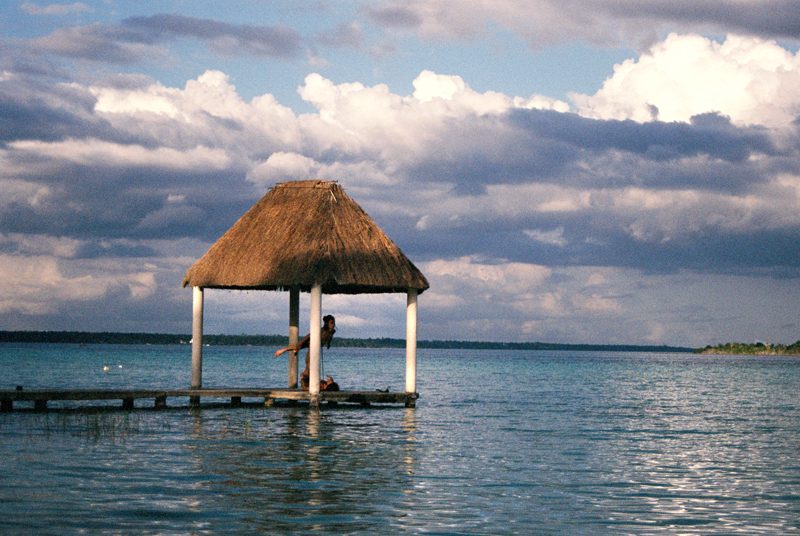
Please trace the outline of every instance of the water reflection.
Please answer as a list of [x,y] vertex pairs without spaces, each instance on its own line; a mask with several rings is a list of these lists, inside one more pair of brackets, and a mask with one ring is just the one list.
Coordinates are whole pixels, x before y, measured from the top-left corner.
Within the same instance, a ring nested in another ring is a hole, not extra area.
[[268,530],[272,533],[317,532],[342,533],[385,529],[388,518],[405,516],[409,507],[408,497],[413,490],[413,477],[417,463],[414,410],[396,411],[320,411],[309,408],[292,408],[282,411],[213,413],[206,411],[192,413],[194,438],[186,445],[192,452],[204,492],[202,496],[215,503],[204,506],[209,510],[226,512],[239,524],[245,523],[250,529]]
[[[760,359],[609,355],[604,357],[507,351],[494,354],[422,350],[419,381],[424,397],[416,409],[363,409],[255,408],[83,413],[11,412],[0,417],[0,534],[286,534],[308,533],[542,534],[571,536],[575,534],[784,534],[797,532],[800,515],[800,470],[797,431],[800,427],[800,359],[764,363]],[[69,355],[56,353],[32,369],[68,371]],[[383,361],[362,358],[367,382],[382,381]],[[224,361],[231,375],[256,367],[254,361]],[[15,370],[3,362],[0,351],[0,380]],[[174,354],[175,367],[185,370],[185,354]]]
[[403,448],[403,466],[408,476],[413,476],[416,472],[417,466],[416,461],[417,439],[416,435],[417,429],[417,423],[416,419],[417,413],[415,408],[405,408],[403,416],[403,429],[406,434],[405,441]]

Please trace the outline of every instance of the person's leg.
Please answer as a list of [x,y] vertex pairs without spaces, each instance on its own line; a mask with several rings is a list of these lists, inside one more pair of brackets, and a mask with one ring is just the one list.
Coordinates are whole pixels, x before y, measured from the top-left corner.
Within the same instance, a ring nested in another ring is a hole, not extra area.
[[293,344],[295,345],[290,345],[286,347],[275,352],[274,356],[277,357],[290,350],[297,352],[298,350],[298,344]]
[[305,368],[301,375],[301,386],[303,390],[308,390],[309,382],[309,370],[310,366],[309,353],[311,352],[307,352],[305,359]]

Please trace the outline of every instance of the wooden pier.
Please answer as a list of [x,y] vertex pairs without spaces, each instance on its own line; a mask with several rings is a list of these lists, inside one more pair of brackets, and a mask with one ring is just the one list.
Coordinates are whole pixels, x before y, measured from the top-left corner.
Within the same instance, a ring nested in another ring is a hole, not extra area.
[[[0,391],[0,409],[3,413],[15,410],[15,402],[32,402],[34,411],[46,411],[50,401],[120,401],[121,405],[116,407],[125,410],[136,409],[135,400],[153,400],[151,408],[160,409],[185,406],[169,406],[167,400],[171,398],[188,398],[188,407],[202,407],[201,399],[228,399],[230,407],[240,407],[244,405],[243,399],[260,399],[268,407],[281,400],[290,403],[305,401],[312,405],[323,405],[333,406],[340,403],[353,404],[368,407],[372,404],[403,404],[407,407],[414,407],[419,394],[415,393],[379,391],[324,391],[314,394],[298,389],[234,388],[203,388],[201,389],[169,389],[165,390],[149,389],[110,389],[64,390],[53,389]],[[99,406],[87,406],[94,409]]]

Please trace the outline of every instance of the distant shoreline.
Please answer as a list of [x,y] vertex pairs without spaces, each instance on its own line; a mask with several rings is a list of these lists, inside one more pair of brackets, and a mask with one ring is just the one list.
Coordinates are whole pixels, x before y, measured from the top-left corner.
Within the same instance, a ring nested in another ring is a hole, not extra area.
[[714,346],[707,346],[701,349],[697,349],[693,352],[700,354],[748,355],[800,355],[800,340],[791,345],[775,344],[763,343],[759,342],[754,344],[732,343],[727,343]]
[[[0,331],[0,343],[122,344],[169,345],[189,345],[192,335],[185,334],[55,331]],[[689,353],[697,350],[693,348],[659,345],[571,344],[532,342],[515,343],[511,342],[456,341],[444,340],[420,340],[417,344],[417,348],[442,349],[518,350],[614,351],[619,352],[672,353]],[[288,337],[279,335],[237,335],[205,334],[202,339],[204,344],[215,346],[250,346],[281,347],[288,345]],[[386,348],[405,348],[405,339],[379,338],[335,338],[331,345],[337,347]]]

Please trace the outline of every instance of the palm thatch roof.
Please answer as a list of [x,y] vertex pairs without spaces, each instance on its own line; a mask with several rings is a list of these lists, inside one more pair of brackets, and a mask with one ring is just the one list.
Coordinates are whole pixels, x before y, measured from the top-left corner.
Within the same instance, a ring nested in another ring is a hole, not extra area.
[[230,228],[188,271],[182,285],[209,288],[271,290],[297,288],[307,293],[315,283],[320,283],[324,294],[394,293],[415,289],[420,293],[429,287],[426,278],[365,212],[334,182],[314,180],[281,183],[276,185]]

